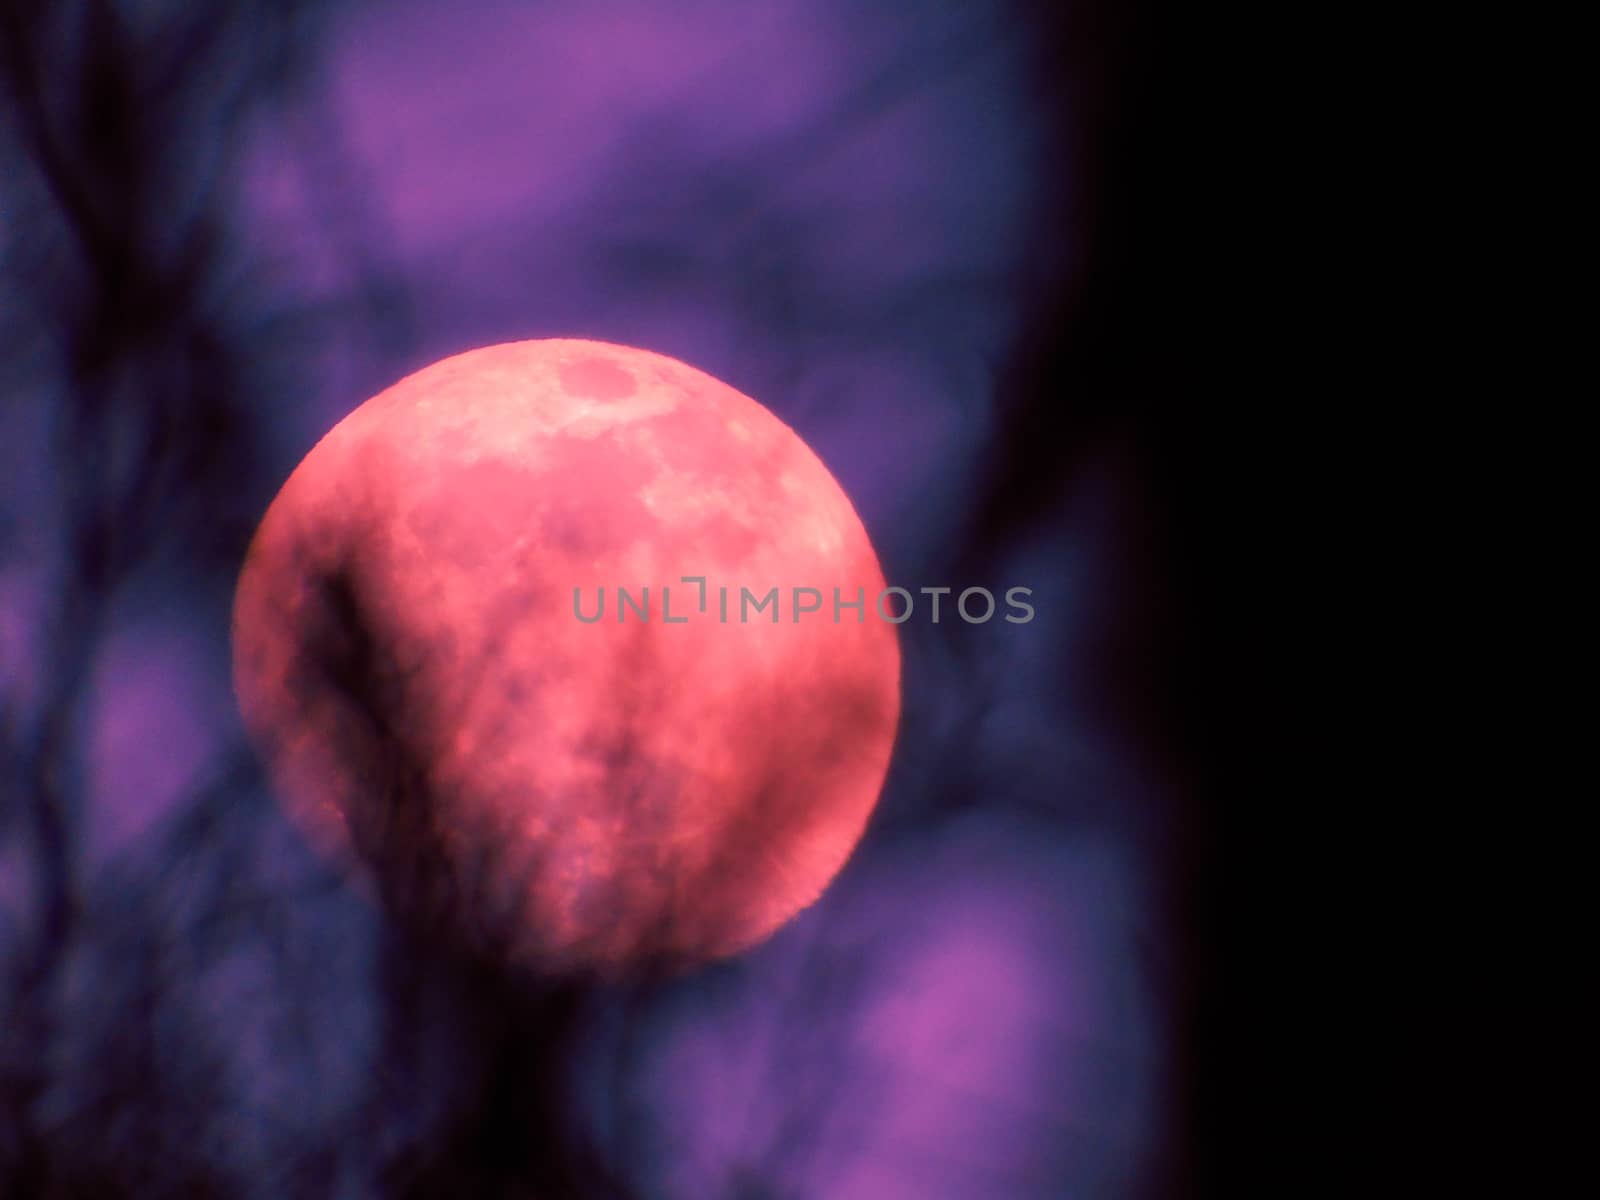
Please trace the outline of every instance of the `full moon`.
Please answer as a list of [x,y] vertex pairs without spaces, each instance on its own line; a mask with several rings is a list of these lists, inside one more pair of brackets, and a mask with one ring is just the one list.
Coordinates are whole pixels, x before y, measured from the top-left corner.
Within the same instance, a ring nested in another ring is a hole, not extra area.
[[355,409],[311,450],[277,494],[252,541],[238,582],[233,613],[234,684],[246,727],[283,805],[314,846],[350,867],[364,891],[487,952],[550,970],[616,972],[727,957],[762,941],[820,895],[856,846],[883,787],[900,711],[900,658],[896,630],[874,607],[886,581],[851,501],[801,438],[757,402],[695,368],[652,352],[589,341],[543,339],[460,353],[413,374]]

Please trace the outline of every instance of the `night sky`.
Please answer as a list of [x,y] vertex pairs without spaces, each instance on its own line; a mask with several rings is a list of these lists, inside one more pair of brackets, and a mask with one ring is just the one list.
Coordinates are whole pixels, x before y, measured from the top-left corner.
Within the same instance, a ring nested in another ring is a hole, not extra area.
[[[1174,212],[1208,183],[1170,139],[1185,93],[1173,25],[1155,3],[937,4],[885,0],[214,3],[4,0],[0,40],[0,395],[0,1197],[634,1197],[667,1200],[1026,1200],[1181,1197],[1202,1193],[1208,1123],[1198,1103],[1212,971],[1205,913],[1215,834],[1206,740],[1223,719],[1199,680],[1220,655],[1198,634],[1208,481],[1190,313],[1197,291]],[[353,893],[284,818],[243,735],[229,680],[228,607],[250,533],[288,472],[334,423],[384,386],[444,356],[499,341],[574,336],[640,346],[683,360],[757,398],[804,438],[854,502],[892,585],[1033,589],[1030,624],[905,623],[902,723],[882,801],[856,854],[821,900],[753,952],[683,975],[597,984],[503,969],[420,935]]]

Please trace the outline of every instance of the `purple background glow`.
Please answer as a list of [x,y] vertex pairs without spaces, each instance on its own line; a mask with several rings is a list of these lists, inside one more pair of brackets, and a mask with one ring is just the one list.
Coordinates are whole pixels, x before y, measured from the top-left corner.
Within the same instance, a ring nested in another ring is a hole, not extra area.
[[[637,1196],[947,1200],[1141,1195],[1169,1106],[1163,957],[1151,844],[1170,798],[1106,712],[1089,663],[1118,594],[1122,504],[1115,464],[1090,461],[1055,520],[1001,548],[981,577],[959,577],[1006,406],[1002,368],[1038,283],[1070,282],[1086,249],[1060,108],[1042,104],[1037,36],[1022,6],[718,0],[450,4],[407,0],[319,9],[285,36],[297,70],[179,143],[183,164],[141,233],[155,261],[176,254],[193,214],[220,214],[221,239],[200,286],[127,368],[86,374],[53,331],[77,309],[17,303],[0,434],[6,536],[0,561],[0,678],[16,744],[39,738],[63,670],[72,482],[57,473],[61,396],[84,383],[138,392],[193,327],[221,331],[244,463],[217,504],[172,500],[90,630],[75,716],[73,886],[82,910],[51,959],[52,1023],[43,1082],[16,1068],[13,1112],[51,1153],[141,1165],[152,1191],[203,1175],[229,1196],[383,1195],[395,1163],[451,1138],[487,1072],[479,993],[435,978],[404,998],[410,1037],[397,1055],[382,921],[327,874],[283,823],[242,749],[228,681],[227,604],[243,536],[299,457],[342,415],[401,375],[461,349],[517,338],[584,335],[680,357],[761,400],[807,439],[856,503],[893,584],[1034,588],[1032,625],[906,625],[906,713],[887,792],[866,842],[822,901],[745,958],[636,995],[590,995],[549,1063],[562,1131],[530,1112],[527,1139],[574,1138]],[[19,172],[7,225],[7,303],[48,277],[71,299],[94,292],[47,185]],[[23,979],[46,883],[20,823],[0,841],[0,951],[8,979]],[[208,59],[200,95],[245,94],[254,51]],[[175,9],[147,4],[123,32],[160,39]],[[120,432],[74,469],[116,476]],[[107,1095],[108,1062],[123,1065],[134,1097]],[[240,45],[267,37],[246,19]]]

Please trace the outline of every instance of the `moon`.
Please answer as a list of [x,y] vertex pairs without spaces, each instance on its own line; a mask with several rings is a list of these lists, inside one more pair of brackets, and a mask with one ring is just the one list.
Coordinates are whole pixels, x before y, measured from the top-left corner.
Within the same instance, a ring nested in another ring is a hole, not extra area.
[[242,716],[278,797],[309,840],[388,906],[485,952],[549,970],[616,972],[721,959],[758,944],[818,897],[852,853],[878,800],[893,749],[901,699],[898,631],[874,610],[885,578],[865,529],[845,493],[802,439],[760,404],[705,373],[658,353],[588,340],[514,342],[466,352],[425,367],[356,408],[310,451],[269,505],[238,577],[233,616],[234,684]]

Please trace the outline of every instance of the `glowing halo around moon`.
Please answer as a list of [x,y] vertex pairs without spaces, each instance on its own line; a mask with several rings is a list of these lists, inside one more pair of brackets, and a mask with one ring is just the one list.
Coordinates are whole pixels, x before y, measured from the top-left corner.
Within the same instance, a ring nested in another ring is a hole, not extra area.
[[[584,340],[500,344],[451,357],[417,372],[355,409],[310,451],[269,506],[237,582],[233,627],[235,687],[243,716],[281,801],[317,847],[355,867],[356,877],[390,903],[510,960],[561,970],[614,972],[728,956],[761,941],[818,896],[852,853],[883,787],[900,710],[897,630],[869,611],[885,580],[864,528],[844,492],[802,440],[760,404],[702,372],[656,353]],[[717,620],[717,583],[815,587],[830,599],[816,614]],[[601,621],[577,620],[573,599],[647,586],[653,601],[647,621],[608,607]],[[868,597],[865,618],[831,608],[834,588]],[[687,575],[709,579],[711,603],[703,608]],[[660,588],[670,587],[674,622],[662,621]]]

